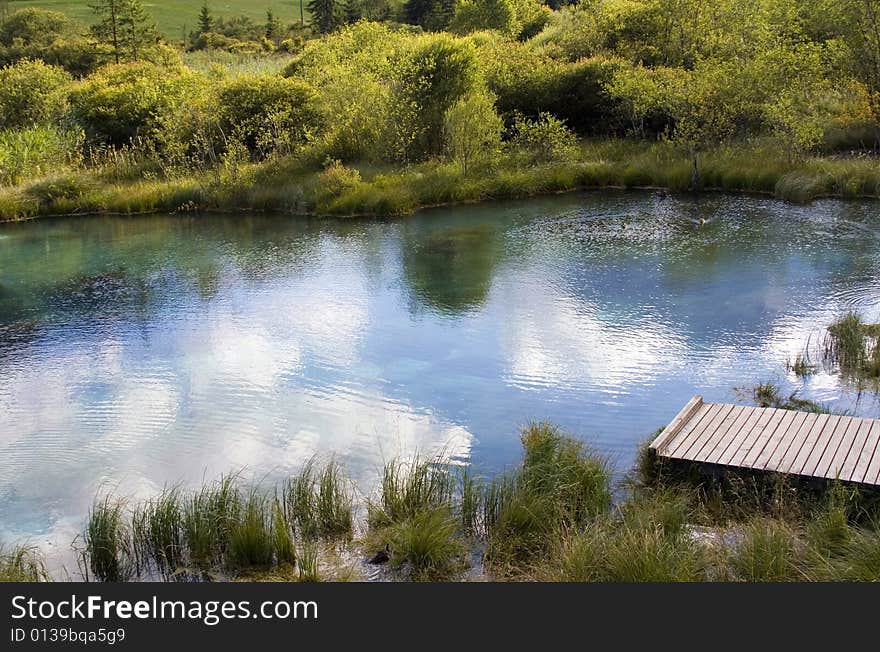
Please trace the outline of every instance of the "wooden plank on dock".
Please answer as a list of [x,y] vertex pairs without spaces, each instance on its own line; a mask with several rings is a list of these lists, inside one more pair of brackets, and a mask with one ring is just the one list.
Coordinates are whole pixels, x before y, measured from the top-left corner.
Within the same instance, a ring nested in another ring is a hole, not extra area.
[[678,455],[678,451],[683,447],[688,446],[693,432],[703,427],[707,420],[711,420],[720,408],[720,404],[702,404],[696,411],[693,416],[664,447],[664,451],[671,455]]
[[855,467],[850,477],[850,481],[857,482],[864,482],[867,471],[874,457],[880,457],[880,425],[880,421],[876,420],[871,420],[871,427],[861,454],[856,462]]
[[722,459],[726,457],[729,450],[736,447],[737,443],[750,431],[761,414],[755,410],[748,409],[744,412],[746,419],[742,418],[742,414],[729,432],[724,435],[722,439],[711,453],[705,457],[705,462],[713,464],[720,464]]
[[681,426],[688,422],[688,421],[703,402],[701,396],[698,395],[693,397],[682,409],[670,423],[650,445],[651,448],[658,450],[680,430]]
[[717,431],[721,424],[727,417],[735,406],[720,404],[719,409],[709,419],[709,415],[703,420],[703,424],[699,431],[695,430],[689,439],[689,444],[686,450],[682,447],[679,452],[679,456],[685,459],[693,459],[691,453],[694,455],[698,453],[711,437],[714,432]]
[[852,418],[849,425],[843,435],[835,453],[830,459],[828,465],[823,468],[821,464],[817,471],[816,475],[834,479],[842,479],[843,472],[845,463],[852,449],[858,433],[863,423],[863,419]]
[[738,431],[742,423],[747,418],[746,408],[742,406],[735,406],[716,431],[705,443],[698,451],[694,451],[690,459],[698,461],[705,461],[733,430]]
[[707,403],[699,396],[694,396],[650,445],[660,457],[698,465],[725,466],[806,476],[880,486],[880,419],[874,419],[718,403]]

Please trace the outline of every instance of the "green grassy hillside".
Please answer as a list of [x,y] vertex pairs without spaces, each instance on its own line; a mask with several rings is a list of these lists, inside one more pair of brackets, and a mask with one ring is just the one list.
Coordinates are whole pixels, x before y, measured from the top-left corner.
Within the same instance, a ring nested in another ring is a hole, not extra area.
[[[183,38],[184,33],[194,29],[203,0],[145,0],[143,4],[156,23],[160,31],[169,39],[178,40]],[[244,14],[258,22],[263,22],[269,9],[286,24],[299,21],[300,15],[299,0],[258,0],[254,1],[242,0],[209,0],[209,6],[214,16],[227,18]],[[7,2],[0,1],[0,11],[5,3],[8,11],[29,7],[34,7],[62,12],[83,24],[88,25],[94,22],[94,15],[90,5],[94,0],[7,0]],[[308,20],[308,12],[304,6],[305,19]],[[308,0],[302,0],[305,6]]]

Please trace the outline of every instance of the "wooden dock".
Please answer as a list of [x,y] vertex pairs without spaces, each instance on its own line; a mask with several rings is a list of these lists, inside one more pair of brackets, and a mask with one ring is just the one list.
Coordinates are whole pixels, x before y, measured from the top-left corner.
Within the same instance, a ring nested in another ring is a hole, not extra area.
[[876,485],[880,483],[880,420],[786,410],[704,402],[700,396],[694,396],[650,445],[660,457],[700,464],[750,469]]

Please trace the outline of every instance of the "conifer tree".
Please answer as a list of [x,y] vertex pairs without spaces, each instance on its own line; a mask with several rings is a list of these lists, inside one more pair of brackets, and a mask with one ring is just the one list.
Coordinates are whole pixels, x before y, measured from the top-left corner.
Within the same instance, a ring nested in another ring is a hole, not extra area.
[[92,35],[100,42],[111,45],[115,62],[119,63],[122,59],[137,59],[144,48],[157,40],[158,36],[154,24],[145,11],[140,0],[97,0],[96,4],[89,6],[100,20],[91,27]]
[[212,31],[214,20],[210,12],[207,2],[204,2],[200,11],[198,21],[199,27],[198,34],[204,34]]
[[339,0],[310,0],[308,7],[312,16],[312,21],[321,33],[329,33],[341,25],[344,19],[342,8]]

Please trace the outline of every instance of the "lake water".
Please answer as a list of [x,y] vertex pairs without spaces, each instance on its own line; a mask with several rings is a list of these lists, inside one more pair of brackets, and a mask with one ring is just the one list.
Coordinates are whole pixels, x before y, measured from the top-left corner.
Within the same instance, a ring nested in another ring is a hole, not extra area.
[[637,445],[666,423],[695,392],[710,400],[734,401],[733,388],[770,380],[809,397],[868,416],[879,415],[876,397],[857,394],[824,370],[802,382],[785,371],[786,360],[822,338],[822,327],[847,308],[873,319],[880,315],[880,204],[821,201],[805,206],[741,197],[667,198],[647,194],[597,193],[432,210],[395,221],[310,220],[270,215],[203,215],[71,218],[0,226],[0,539],[23,540],[62,552],[79,530],[95,492],[105,486],[133,496],[149,495],[168,483],[192,485],[242,467],[246,476],[270,481],[300,467],[311,455],[337,456],[365,494],[372,489],[383,461],[402,454],[446,452],[488,474],[516,462],[519,455],[518,427],[530,420],[550,419],[610,456],[620,472],[631,466]]

